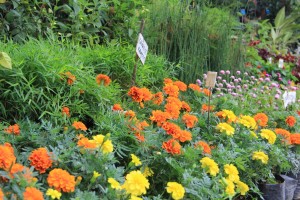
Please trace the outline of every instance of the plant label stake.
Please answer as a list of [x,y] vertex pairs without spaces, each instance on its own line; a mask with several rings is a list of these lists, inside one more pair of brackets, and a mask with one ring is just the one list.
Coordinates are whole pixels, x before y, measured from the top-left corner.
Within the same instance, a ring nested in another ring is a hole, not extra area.
[[207,86],[210,92],[208,104],[208,125],[210,128],[210,103],[212,92],[212,88],[214,88],[216,83],[217,72],[214,72],[208,71],[207,75],[206,84],[206,88]]
[[283,59],[279,59],[278,66],[281,70],[282,69],[284,65],[284,60]]
[[132,86],[134,86],[136,81],[136,77],[137,67],[138,59],[139,57],[141,61],[143,65],[144,65],[146,58],[148,50],[148,46],[146,42],[143,37],[142,33],[144,28],[144,23],[146,22],[142,19],[141,21],[140,30],[136,47],[136,54],[134,67],[132,77]]

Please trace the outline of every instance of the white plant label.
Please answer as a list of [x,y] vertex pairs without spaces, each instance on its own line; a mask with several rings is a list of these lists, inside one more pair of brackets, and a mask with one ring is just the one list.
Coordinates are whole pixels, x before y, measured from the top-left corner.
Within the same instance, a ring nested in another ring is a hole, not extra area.
[[272,64],[272,57],[270,57],[268,58],[269,64]]
[[286,108],[288,105],[296,102],[296,92],[294,91],[288,91],[290,92],[285,91],[283,95],[284,107]]
[[284,65],[284,60],[283,59],[279,59],[278,66],[281,70],[282,69]]
[[216,87],[215,86],[217,74],[217,72],[214,72],[208,71],[206,81],[206,87],[212,88]]
[[140,32],[138,39],[138,41],[136,47],[136,52],[140,59],[143,65],[144,65],[146,58],[148,50],[148,46],[141,33]]

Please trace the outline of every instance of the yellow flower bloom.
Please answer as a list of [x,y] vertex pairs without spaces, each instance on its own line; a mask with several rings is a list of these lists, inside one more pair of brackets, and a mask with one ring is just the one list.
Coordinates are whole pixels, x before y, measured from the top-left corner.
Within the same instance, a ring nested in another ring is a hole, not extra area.
[[232,164],[227,164],[224,166],[224,170],[227,175],[228,175],[227,179],[229,179],[229,180],[234,182],[239,181],[240,177],[239,179],[239,173],[236,167]]
[[244,115],[245,116],[241,116],[238,121],[239,123],[250,129],[253,129],[254,130],[257,126],[256,122],[254,118],[250,116]]
[[250,135],[254,138],[258,138],[258,137],[254,131],[250,131]]
[[53,199],[60,199],[60,198],[62,194],[62,193],[56,190],[49,188],[46,193],[46,195],[51,197]]
[[135,196],[131,196],[130,200],[144,200],[142,198]]
[[267,164],[268,162],[269,157],[264,152],[260,151],[255,151],[254,153],[253,151],[252,159],[255,160],[260,160],[263,164]]
[[223,114],[221,115],[225,118],[227,118],[227,121],[228,123],[235,122],[237,118],[235,114],[230,110],[227,110],[226,109],[222,110]]
[[210,173],[210,175],[215,176],[216,176],[217,173],[219,173],[219,169],[218,165],[214,160],[209,158],[210,157],[205,157],[201,159],[200,162],[202,163],[201,167],[205,169],[206,169],[207,173]]
[[235,130],[232,126],[227,123],[219,123],[216,128],[218,130],[223,133],[223,132],[227,134],[228,136],[232,136],[233,135]]
[[248,185],[241,181],[237,181],[236,184],[237,189],[240,193],[241,195],[245,195],[249,190],[249,189]]
[[172,194],[172,198],[175,200],[179,200],[183,198],[185,193],[185,191],[184,187],[180,184],[176,182],[168,182],[167,185],[166,190],[167,188],[167,192]]
[[112,188],[117,190],[121,190],[122,188],[119,182],[117,181],[113,178],[108,178],[108,183],[110,183],[111,187]]
[[147,179],[141,172],[142,171],[132,171],[128,174],[127,174],[125,179],[126,179],[123,185],[122,184],[122,188],[126,190],[126,193],[130,194],[134,196],[139,196],[143,194],[146,194],[146,189],[148,189],[150,184],[149,183]]
[[276,139],[276,134],[272,131],[268,129],[261,129],[261,134],[260,132],[261,137],[267,139],[270,144],[274,144]]
[[154,173],[147,165],[144,169],[143,174],[145,177],[148,177],[153,175]]
[[135,166],[139,166],[142,165],[141,161],[140,160],[136,155],[132,154],[131,155],[132,161],[130,162],[134,163]]
[[106,141],[105,141],[101,147],[101,148],[104,154],[105,153],[109,153],[113,152],[113,145],[111,141],[112,140],[108,140]]
[[96,171],[94,171],[93,174],[93,178],[95,178],[95,179],[100,176],[102,175]]
[[99,135],[93,136],[93,141],[97,146],[97,147],[101,146],[104,140],[105,136],[100,134]]
[[224,179],[227,181],[225,181],[227,185],[225,191],[226,194],[230,196],[234,196],[235,192],[235,187],[234,183],[230,180],[228,179]]

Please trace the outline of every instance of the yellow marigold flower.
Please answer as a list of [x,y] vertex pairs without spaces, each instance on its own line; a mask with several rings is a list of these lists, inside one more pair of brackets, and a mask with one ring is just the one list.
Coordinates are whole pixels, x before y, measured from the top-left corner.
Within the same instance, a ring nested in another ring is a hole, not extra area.
[[110,183],[111,187],[112,188],[117,190],[121,190],[122,188],[119,182],[117,181],[113,178],[108,178],[108,183]]
[[219,123],[216,128],[218,130],[223,133],[223,132],[227,134],[225,135],[231,136],[233,135],[235,130],[232,126],[227,123]]
[[228,123],[235,122],[237,118],[235,114],[234,115],[233,111],[224,109],[225,110],[222,110],[223,113],[222,114],[223,118],[227,118],[227,121]]
[[146,194],[146,189],[148,189],[150,184],[149,183],[147,179],[141,172],[136,170],[137,171],[132,171],[128,174],[126,175],[124,185],[123,183],[122,188],[126,190],[126,193],[130,194],[134,196],[139,196],[143,194]]
[[185,193],[185,191],[184,187],[180,184],[176,182],[168,182],[166,188],[168,193],[172,194],[172,198],[175,200],[179,200],[183,198]]
[[112,140],[106,139],[108,140],[105,140],[105,136],[100,134],[99,135],[93,136],[93,140],[92,140],[96,145],[97,147],[101,147],[101,149],[103,152],[104,153],[108,153],[113,152],[113,145],[111,141]]
[[224,166],[224,170],[227,175],[228,175],[227,179],[229,179],[229,180],[234,182],[239,181],[240,177],[239,179],[239,173],[236,167],[232,164],[227,164]]
[[148,166],[146,166],[143,172],[143,175],[146,177],[152,176],[154,173]]
[[248,185],[241,181],[237,181],[236,184],[237,189],[240,193],[241,195],[245,195],[249,190],[249,189]]
[[260,132],[261,137],[267,139],[270,144],[274,144],[276,139],[276,134],[272,131],[268,129],[261,129],[261,134]]
[[132,195],[130,199],[131,200],[144,200],[142,198]]
[[254,118],[250,116],[244,115],[245,116],[241,116],[238,121],[239,123],[250,129],[254,129],[253,130],[257,127],[257,124]]
[[92,183],[94,183],[99,176],[101,176],[101,174],[96,171],[93,171],[93,175],[90,181]]
[[225,179],[226,185],[227,185],[225,191],[226,194],[230,196],[234,196],[235,192],[235,187],[234,183],[230,180],[229,179]]
[[141,161],[140,160],[136,155],[132,154],[131,153],[131,157],[132,161],[130,162],[134,163],[135,166],[139,166],[142,165]]
[[218,165],[214,160],[209,158],[210,157],[205,157],[200,160],[200,161],[202,165],[200,166],[205,169],[206,169],[207,173],[210,173],[210,175],[215,176],[216,176],[217,173],[219,173],[219,169]]
[[60,199],[60,198],[62,194],[62,193],[56,190],[49,188],[46,193],[46,195],[51,197],[53,199]]
[[250,136],[252,136],[254,138],[258,138],[258,137],[254,131],[250,131]]
[[269,157],[264,152],[260,151],[255,151],[254,153],[253,151],[252,159],[255,160],[260,160],[263,164],[267,164],[268,162]]

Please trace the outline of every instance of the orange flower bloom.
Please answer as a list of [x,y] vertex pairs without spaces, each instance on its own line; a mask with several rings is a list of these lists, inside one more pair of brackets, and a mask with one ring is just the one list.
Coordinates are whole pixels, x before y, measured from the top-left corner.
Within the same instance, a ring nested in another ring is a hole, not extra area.
[[291,144],[291,136],[290,138],[291,134],[289,131],[288,131],[284,129],[278,128],[276,128],[275,131],[276,134],[281,135],[282,135],[285,140],[285,141],[287,144]]
[[68,116],[66,117],[70,117],[70,109],[67,107],[62,107],[62,114]]
[[180,81],[174,81],[176,82],[172,83],[178,87],[180,91],[186,91],[187,89],[187,85],[184,83]]
[[39,148],[35,150],[34,150],[29,156],[30,165],[32,166],[41,173],[41,174],[46,172],[46,170],[52,166],[52,160],[46,148]]
[[123,109],[120,104],[114,104],[112,110],[115,111],[122,111]]
[[67,72],[64,74],[67,78],[67,83],[68,85],[72,85],[76,79],[76,78],[71,72]]
[[189,113],[187,113],[182,116],[182,121],[185,123],[188,128],[193,128],[198,121],[198,118],[196,116],[188,114]]
[[203,149],[203,153],[210,154],[211,154],[211,149],[209,145],[205,142],[204,141],[200,141],[196,143],[195,146],[196,147],[201,147]]
[[169,78],[165,78],[164,81],[165,86],[167,84],[172,84],[173,83],[172,79]]
[[145,141],[145,137],[142,135],[140,134],[142,133],[135,133],[135,137],[141,142],[144,142]]
[[189,86],[188,87],[193,90],[199,92],[201,92],[201,89],[199,85],[195,84],[189,84]]
[[161,126],[166,120],[171,118],[170,114],[166,112],[164,112],[160,110],[153,110],[152,112],[152,116],[150,116],[150,120],[157,123],[158,126]]
[[129,117],[131,121],[136,115],[135,112],[131,110],[129,110],[125,112],[125,117]]
[[288,126],[293,127],[294,126],[296,122],[296,118],[293,116],[288,116],[285,121]]
[[48,176],[47,181],[50,187],[54,187],[56,190],[66,192],[74,192],[75,188],[75,176],[71,175],[65,170],[58,168],[51,170]]
[[4,198],[4,194],[1,188],[0,189],[0,200],[3,200]]
[[162,126],[162,127],[166,132],[167,134],[172,135],[172,136],[174,139],[178,139],[180,136],[181,132],[181,128],[177,125],[173,123],[169,122],[165,122]]
[[175,104],[181,109],[182,105],[182,101],[179,101],[181,100],[176,97],[168,97],[166,101],[167,101],[168,104],[170,104],[174,103]]
[[103,83],[106,87],[107,86],[111,83],[111,79],[106,75],[102,74],[98,74],[96,77],[96,81],[99,86],[103,81]]
[[210,96],[211,95],[211,91],[208,89],[204,88],[202,91],[206,96]]
[[26,187],[25,192],[23,194],[23,199],[26,200],[44,200],[43,193],[39,190],[33,187]]
[[266,114],[262,113],[258,113],[252,118],[254,118],[258,125],[262,127],[266,127],[268,122],[268,116]]
[[300,133],[294,133],[296,134],[292,134],[290,135],[291,143],[292,144],[300,144]]
[[5,132],[9,134],[20,135],[20,129],[18,124],[13,124],[15,125],[10,125],[8,128],[4,129]]
[[181,108],[187,112],[190,112],[191,110],[190,106],[189,105],[189,104],[184,101],[182,101],[182,107]]
[[154,104],[159,105],[163,102],[164,98],[163,93],[161,92],[156,92],[158,93],[154,94],[152,99]]
[[127,94],[134,100],[132,101],[139,102],[142,107],[142,101],[147,101],[151,100],[153,95],[152,94],[147,88],[140,88],[133,86],[133,88],[132,86]]
[[78,121],[79,122],[75,121],[72,125],[76,130],[81,130],[86,131],[87,129],[87,128],[82,122]]
[[191,141],[192,139],[192,135],[189,131],[185,130],[181,130],[180,133],[179,141],[182,142]]
[[22,164],[17,163],[13,164],[13,165],[10,170],[11,171],[9,171],[11,176],[12,176],[16,173],[21,172],[24,170],[24,166]]
[[15,177],[14,176],[14,174],[18,173],[19,177],[23,178],[28,184],[30,184],[36,182],[36,178],[34,178],[32,172],[29,168],[22,165],[18,163],[15,163],[11,168],[9,172],[11,178]]
[[172,119],[178,119],[180,114],[180,111],[181,107],[180,107],[175,103],[167,103],[165,106],[165,112],[169,113]]
[[93,149],[97,148],[97,147],[96,143],[92,142],[92,141],[85,137],[84,137],[80,139],[79,140],[77,143],[78,146],[81,147],[85,148],[86,149]]
[[10,144],[8,143],[3,144],[5,145],[0,145],[0,169],[8,170],[11,166],[12,165],[16,162],[16,158],[14,154],[14,150]]
[[206,104],[202,104],[202,112],[204,112],[213,111],[215,107],[216,106],[211,105],[209,106]]
[[166,142],[163,142],[162,148],[166,150],[168,153],[175,154],[180,154],[181,152],[181,146],[175,139],[171,139]]
[[179,94],[179,90],[178,86],[177,86],[173,84],[166,84],[163,88],[164,92],[168,95],[174,97],[178,97]]

